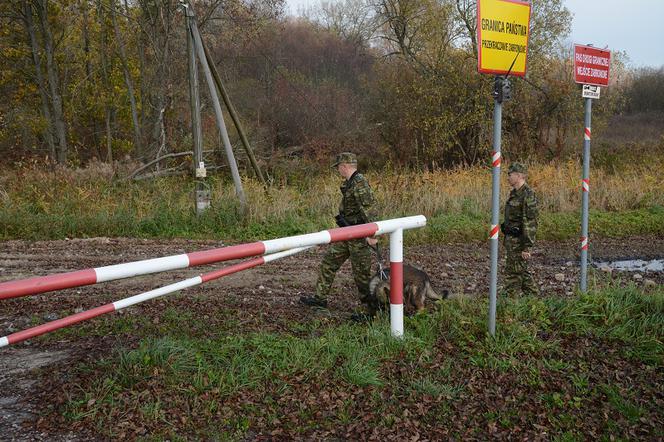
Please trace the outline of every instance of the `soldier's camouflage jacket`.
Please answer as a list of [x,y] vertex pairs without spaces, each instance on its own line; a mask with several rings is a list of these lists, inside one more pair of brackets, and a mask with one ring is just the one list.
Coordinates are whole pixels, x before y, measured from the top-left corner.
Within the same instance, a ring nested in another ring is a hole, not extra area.
[[377,215],[375,208],[375,198],[367,180],[363,175],[356,171],[349,179],[344,182],[340,188],[342,195],[339,211],[350,224],[361,224],[376,221]]
[[533,246],[538,226],[538,204],[536,196],[534,192],[525,182],[519,189],[512,189],[505,205],[505,211],[504,222],[508,231],[515,228],[521,231],[519,237],[522,250],[527,250]]

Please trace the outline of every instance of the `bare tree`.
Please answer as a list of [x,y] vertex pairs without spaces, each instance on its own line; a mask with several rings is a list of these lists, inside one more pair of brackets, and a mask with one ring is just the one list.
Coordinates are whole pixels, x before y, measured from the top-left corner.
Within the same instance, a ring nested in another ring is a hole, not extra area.
[[112,123],[114,112],[111,96],[111,86],[109,70],[108,51],[108,38],[105,8],[103,4],[103,0],[97,0],[97,18],[99,22],[100,30],[99,42],[100,48],[99,53],[100,61],[99,59],[102,86],[104,93],[104,104],[106,143],[106,162],[113,163],[112,141],[113,137],[112,130]]
[[353,43],[356,48],[366,48],[374,37],[379,24],[379,18],[374,7],[366,0],[344,0],[339,2],[331,1],[326,1],[321,3],[319,9],[313,13],[310,19],[317,21],[326,29],[340,36],[346,40]]
[[386,56],[402,56],[411,67],[423,75],[441,75],[445,73],[447,61],[455,42],[459,38],[460,32],[458,23],[453,15],[454,7],[450,0],[437,1],[433,0],[381,0],[375,5],[382,20],[383,26],[382,39],[385,43]]
[[151,133],[150,146],[157,146],[155,150],[150,150],[150,155],[165,148],[165,127],[164,116],[172,100],[172,66],[173,40],[184,39],[183,35],[175,26],[180,24],[176,23],[177,7],[177,2],[171,1],[165,1],[157,2],[145,0],[139,0],[138,4],[141,13],[138,22],[142,31],[139,41],[141,41],[141,61],[142,111],[146,113],[145,120],[149,121],[150,133]]
[[130,102],[134,136],[134,153],[138,159],[142,154],[142,137],[141,128],[138,117],[138,113],[135,95],[133,82],[130,71],[122,33],[121,34],[116,14],[116,6],[115,1],[112,1],[110,7],[110,14],[114,29],[120,59],[123,70],[128,95]]
[[42,108],[42,112],[47,124],[44,131],[44,138],[46,139],[49,150],[50,160],[56,162],[56,148],[53,135],[53,121],[51,113],[46,86],[43,76],[40,55],[41,50],[38,42],[34,26],[32,6],[27,0],[24,4],[23,16],[24,22],[30,41],[31,52],[35,68],[35,77],[38,87],[41,99]]
[[62,97],[60,91],[60,81],[56,63],[54,57],[54,49],[53,38],[48,18],[48,0],[34,0],[38,17],[40,22],[40,28],[42,35],[47,64],[46,65],[49,88],[51,96],[51,101],[53,109],[53,116],[56,136],[58,144],[57,153],[57,162],[64,165],[67,161],[68,149],[67,134],[64,117]]
[[476,0],[456,0],[456,8],[460,18],[468,33],[468,37],[470,41],[474,58],[477,58],[477,27],[476,4]]
[[[82,26],[83,48],[85,60],[86,88],[88,91],[88,95],[95,88],[90,47],[91,46],[89,16],[89,5],[88,0],[79,0],[82,13]],[[98,119],[93,116],[91,118],[93,127],[92,134],[92,145],[98,156],[98,138],[99,128]]]

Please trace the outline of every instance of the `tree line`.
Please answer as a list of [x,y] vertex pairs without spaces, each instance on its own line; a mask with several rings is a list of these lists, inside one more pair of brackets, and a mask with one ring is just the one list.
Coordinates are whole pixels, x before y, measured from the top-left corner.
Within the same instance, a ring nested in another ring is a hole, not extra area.
[[[484,162],[489,155],[492,132],[492,77],[477,73],[476,0],[342,0],[317,4],[296,18],[286,16],[283,0],[204,0],[192,2],[202,34],[262,164],[267,167],[292,156],[321,161],[339,149],[355,150],[379,162],[422,168],[446,167]],[[145,163],[167,153],[191,150],[191,123],[187,69],[187,45],[184,14],[177,0],[8,0],[0,3],[0,89],[5,105],[0,110],[0,161],[8,166],[31,158],[44,159],[45,163],[75,166],[94,160],[112,162],[129,159]],[[533,2],[528,57],[528,77],[514,81],[514,96],[504,111],[504,143],[507,156],[553,159],[569,155],[570,140],[582,125],[583,106],[578,85],[574,84],[568,44],[570,14],[560,0]],[[662,70],[631,72],[625,68],[621,54],[613,54],[612,83],[594,108],[594,124],[624,109],[635,111],[661,105],[648,91],[661,89]],[[209,158],[223,164],[210,101],[202,92],[204,147]],[[229,127],[236,146],[238,137]]]

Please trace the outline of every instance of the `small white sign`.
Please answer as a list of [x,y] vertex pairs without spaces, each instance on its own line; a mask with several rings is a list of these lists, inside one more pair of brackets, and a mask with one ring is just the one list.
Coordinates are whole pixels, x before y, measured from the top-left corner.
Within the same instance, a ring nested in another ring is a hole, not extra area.
[[600,97],[600,88],[599,86],[584,84],[583,86],[582,93],[582,97],[584,98],[599,99]]
[[198,168],[196,168],[195,173],[196,178],[205,178],[206,176],[206,171],[204,162],[200,161],[199,164]]

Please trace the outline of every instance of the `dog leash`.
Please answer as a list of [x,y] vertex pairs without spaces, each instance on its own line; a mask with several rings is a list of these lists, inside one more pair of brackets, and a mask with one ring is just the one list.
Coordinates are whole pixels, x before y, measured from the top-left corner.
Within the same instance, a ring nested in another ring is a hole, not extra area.
[[369,247],[373,250],[376,255],[377,259],[380,278],[382,280],[387,280],[388,278],[386,273],[382,264],[382,249],[381,249],[379,244],[377,242],[376,246],[373,246],[369,245]]

